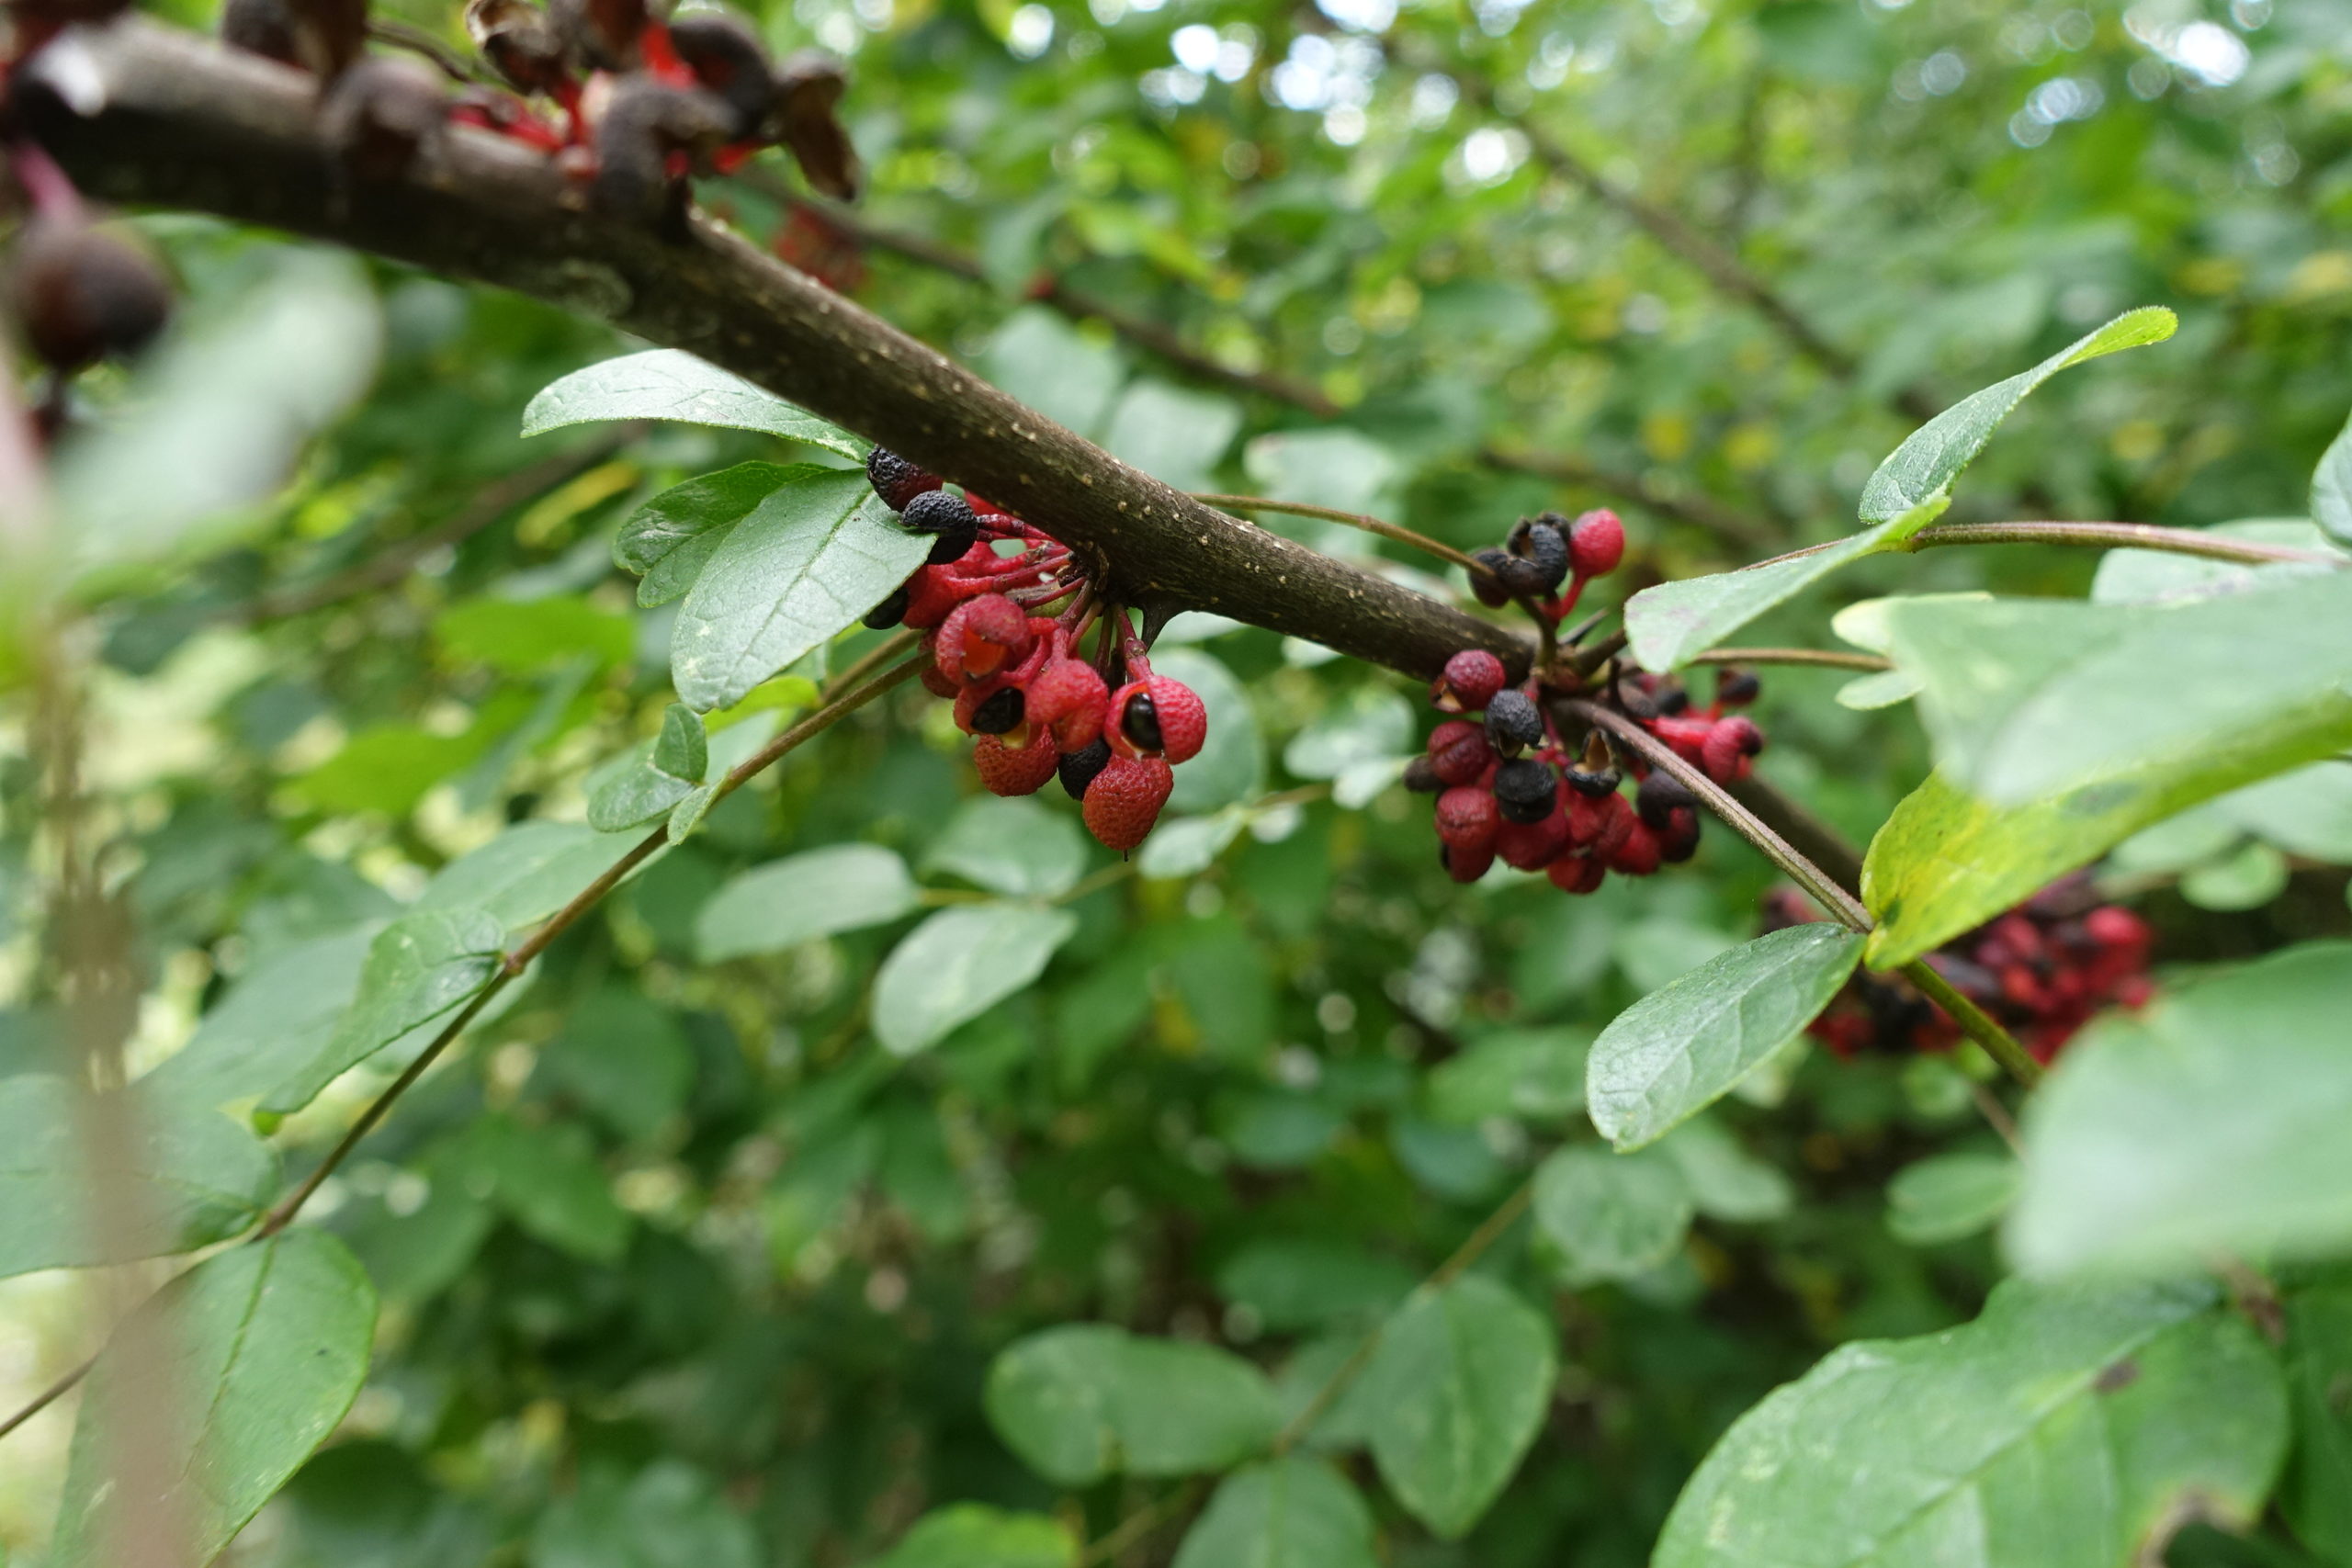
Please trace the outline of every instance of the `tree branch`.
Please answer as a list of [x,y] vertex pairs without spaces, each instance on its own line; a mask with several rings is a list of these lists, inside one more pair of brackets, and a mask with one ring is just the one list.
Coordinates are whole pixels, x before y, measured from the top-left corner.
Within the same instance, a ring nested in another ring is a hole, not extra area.
[[401,178],[356,186],[318,133],[311,79],[271,62],[130,18],[51,45],[28,73],[25,115],[34,133],[92,193],[114,201],[187,208],[352,245],[448,276],[513,288],[696,355],[987,494],[1072,545],[1100,551],[1111,561],[1119,597],[1146,606],[1207,609],[1427,679],[1462,647],[1487,647],[1523,672],[1531,651],[1524,637],[1223,514],[1117,460],[709,220],[696,216],[681,240],[602,214],[544,158],[505,139],[454,126]]

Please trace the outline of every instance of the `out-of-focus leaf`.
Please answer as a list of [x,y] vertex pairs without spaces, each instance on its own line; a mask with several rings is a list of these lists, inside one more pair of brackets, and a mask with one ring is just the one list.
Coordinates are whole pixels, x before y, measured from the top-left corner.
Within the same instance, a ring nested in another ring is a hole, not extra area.
[[1176,769],[1169,810],[1199,814],[1259,797],[1265,790],[1266,747],[1246,692],[1223,663],[1196,649],[1176,648],[1154,656],[1154,671],[1187,683],[1202,699],[1208,716],[1208,733],[1201,753]]
[[1301,730],[1285,747],[1283,759],[1285,769],[1300,778],[1334,780],[1355,765],[1394,758],[1414,750],[1412,707],[1402,695],[1383,686],[1364,685],[1353,688]]
[[1744,1076],[1812,1021],[1835,995],[1861,957],[1862,937],[1839,926],[1817,921],[1772,932],[1708,961],[1626,1010],[1596,1040],[1588,1066],[1587,1098],[1594,1125],[1622,1151],[1649,1144],[1731,1089]]
[[648,1141],[659,1134],[670,1118],[684,1111],[695,1072],[693,1051],[674,1017],[638,990],[611,986],[582,998],[567,1015],[560,1034],[541,1051],[535,1084],[542,1079],[572,1098],[622,1135]]
[[616,1263],[627,1247],[631,1221],[618,1204],[585,1128],[576,1123],[532,1124],[495,1113],[483,1115],[468,1127],[447,1156],[446,1169],[470,1190],[485,1194],[526,1233],[560,1250],[594,1262]]
[[877,1039],[891,1052],[903,1055],[918,1052],[1027,986],[1042,973],[1050,958],[1077,931],[1078,917],[1069,910],[983,903],[939,909],[900,942],[883,964],[875,980],[874,1026]]
[[[115,1484],[116,1443],[106,1429],[107,1412],[154,1423],[169,1449],[170,1491],[150,1504],[178,1525],[189,1562],[209,1562],[334,1428],[356,1395],[368,1371],[378,1301],[368,1278],[340,1242],[317,1230],[293,1228],[267,1240],[218,1253],[164,1287],[120,1328],[92,1371],[76,1428],[49,1561],[58,1568],[94,1568],[120,1562],[110,1537],[125,1508]],[[130,1333],[144,1336],[150,1353],[125,1361],[118,1348]]]
[[[2094,579],[2089,598],[2102,604],[2177,604],[2218,594],[2267,589],[2282,578],[2324,572],[2332,568],[2317,563],[2283,562],[2255,565],[2166,551],[2119,548],[2103,554]],[[2324,552],[2329,542],[2310,522],[2301,519],[2250,519],[2215,525],[2202,531],[2222,536]]]
[[2352,423],[2327,447],[2314,473],[2311,490],[2311,515],[2319,527],[2337,543],[2352,549]]
[[2352,998],[2352,943],[2308,943],[2165,993],[2143,1015],[2104,1017],[2076,1039],[2026,1110],[2026,1179],[2005,1238],[2019,1266],[2037,1274],[2093,1268],[2152,1270],[2195,1267],[2213,1255],[2325,1256],[2352,1239],[2352,1141],[2336,1134],[2352,1112],[2352,1055],[2345,1050],[2347,998]]
[[62,1077],[27,1074],[0,1079],[0,1278],[48,1268],[85,1266],[192,1250],[237,1233],[255,1220],[277,1184],[277,1160],[251,1134],[204,1104],[172,1100],[141,1086],[118,1105],[138,1138],[127,1169],[117,1173],[129,1189],[139,1229],[110,1248],[91,1211],[91,1173],[83,1145],[79,1089]]
[[985,1405],[990,1423],[1028,1465],[1058,1485],[1085,1486],[1107,1474],[1178,1475],[1219,1470],[1253,1453],[1273,1436],[1278,1419],[1273,1394],[1262,1373],[1233,1354],[1206,1345],[1136,1336],[1111,1325],[1079,1324],[1052,1328],[1017,1341],[995,1358],[986,1381]]
[[1554,1328],[1548,1320],[1496,1280],[1473,1273],[1414,1298],[1384,1326],[1366,1377],[1366,1396],[1383,1414],[1373,1436],[1373,1451],[1383,1478],[1405,1506],[1442,1538],[1458,1539],[1486,1512],[1510,1479],[1541,1424],[1558,1367]]
[[1224,1480],[1180,1547],[1172,1568],[1375,1568],[1374,1523],[1361,1497],[1342,1476],[1321,1461],[1293,1455],[1244,1467]]
[[510,675],[530,674],[583,654],[604,667],[624,664],[633,656],[636,632],[629,616],[604,609],[578,596],[555,595],[533,600],[475,599],[443,611],[434,621],[434,637],[446,656],[461,662],[483,663]]
[[1228,1259],[1216,1274],[1217,1288],[1229,1301],[1255,1311],[1269,1330],[1286,1332],[1328,1323],[1384,1314],[1402,1301],[1417,1282],[1417,1273],[1397,1261],[1341,1242],[1325,1239],[1296,1238],[1256,1240]]
[[1431,1068],[1426,1079],[1429,1112],[1439,1121],[1469,1125],[1496,1116],[1549,1120],[1571,1115],[1584,1105],[1587,1062],[1591,1043],[1588,1030],[1562,1027],[1503,1030],[1474,1040],[1466,1050]]
[[410,1032],[452,1012],[491,983],[503,962],[505,928],[498,919],[479,909],[453,911],[425,910],[408,914],[379,932],[369,948],[355,998],[323,1047],[298,1071],[277,1084],[264,1102],[263,1110],[282,1114],[300,1109],[333,1079]]
[[861,471],[839,471],[809,476],[780,485],[739,523],[711,554],[685,597],[673,630],[672,673],[682,702],[699,711],[731,706],[756,686],[857,622],[923,562],[929,541],[898,527]]
[[2352,1562],[2352,1413],[2347,1413],[2342,1393],[2352,1375],[2352,1285],[2338,1273],[2286,1290],[2283,1296],[2286,1337],[2283,1357],[2297,1438],[2276,1499],[2278,1507],[2303,1543],[2333,1562]]
[[832,451],[862,462],[870,445],[751,383],[679,350],[660,349],[608,360],[566,376],[542,389],[526,408],[521,434],[530,437],[566,425],[609,420],[659,420],[752,430]]
[[1957,1152],[1931,1156],[1905,1167],[1890,1180],[1887,1190],[1889,1229],[1897,1238],[1912,1245],[1934,1245],[1977,1234],[1991,1227],[2010,1206],[2019,1188],[2023,1173],[2017,1160],[2002,1154]]
[[1080,1546],[1062,1524],[1047,1515],[1012,1512],[978,1504],[956,1504],[932,1511],[917,1520],[890,1552],[874,1562],[870,1568],[1076,1568]]
[[975,797],[958,809],[923,856],[925,874],[944,872],[1006,897],[1051,898],[1069,890],[1083,874],[1086,853],[1083,832],[1069,813],[1053,811],[1034,798]]
[[1700,1117],[1685,1122],[1657,1146],[1679,1168],[1698,1213],[1728,1223],[1758,1223],[1783,1217],[1793,1208],[1796,1197],[1792,1182],[1781,1170],[1748,1153],[1732,1134],[1713,1117]]
[[2352,862],[2352,763],[2331,760],[2284,773],[2217,798],[2210,809],[2226,821],[2292,854],[2340,863]]
[[1656,1568],[1732,1568],[1769,1562],[1791,1568],[1888,1568],[1930,1562],[1956,1568],[1995,1568],[2030,1561],[2041,1568],[2126,1568],[2180,1525],[2189,1511],[2223,1525],[2245,1525],[2257,1515],[2286,1448],[2287,1408],[2278,1368],[2259,1336],[2238,1317],[2211,1310],[2213,1292],[2202,1284],[2054,1289],[2014,1280],[1998,1288],[1975,1324],[1922,1338],[1850,1343],[1744,1415],[1717,1444],[1678,1499],[1655,1551]]
[[1627,1280],[1665,1264],[1681,1247],[1694,1212],[1690,1190],[1675,1161],[1658,1150],[1617,1154],[1590,1145],[1575,1145],[1556,1151],[1537,1168],[1532,1207],[1538,1227],[1563,1257],[1573,1280]]
[[873,844],[841,844],[788,857],[752,868],[728,881],[702,908],[695,920],[697,953],[706,963],[788,948],[820,937],[894,920],[917,908],[919,891],[897,852]]
[[203,1017],[187,1043],[141,1081],[158,1098],[184,1104],[215,1106],[262,1095],[307,1065],[323,1050],[357,992],[362,968],[379,928],[369,925],[287,945],[254,963]]
[[1206,490],[1212,485],[1216,467],[1241,426],[1241,409],[1228,398],[1188,389],[1147,378],[1130,383],[1118,399],[1104,427],[1101,444],[1119,458],[1180,490]]
[[529,1543],[529,1568],[760,1568],[763,1557],[759,1538],[748,1520],[729,1506],[712,1480],[680,1460],[656,1461],[626,1483],[604,1463],[591,1464],[575,1492],[558,1499],[540,1517]]

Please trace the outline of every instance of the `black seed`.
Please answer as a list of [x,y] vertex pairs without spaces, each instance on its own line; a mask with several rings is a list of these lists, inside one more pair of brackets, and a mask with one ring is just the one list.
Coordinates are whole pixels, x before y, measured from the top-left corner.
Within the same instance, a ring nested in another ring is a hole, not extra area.
[[1660,842],[1661,861],[1679,864],[1693,857],[1701,838],[1701,822],[1694,807],[1681,807],[1672,813],[1667,826],[1656,830]]
[[1490,607],[1498,607],[1510,603],[1511,592],[1499,579],[1505,563],[1512,558],[1502,549],[1487,548],[1473,552],[1473,558],[1488,570],[1469,574],[1474,593],[1481,603]]
[[1442,781],[1437,775],[1430,759],[1425,755],[1413,757],[1405,769],[1402,781],[1408,789],[1416,793],[1436,793],[1444,787]]
[[1656,712],[1661,716],[1676,716],[1687,711],[1689,705],[1688,693],[1679,685],[1663,685],[1655,696]]
[[1550,816],[1556,804],[1556,775],[1550,766],[1534,760],[1522,758],[1503,762],[1498,768],[1492,787],[1499,813],[1506,820],[1524,824],[1541,822]]
[[1752,703],[1760,692],[1760,682],[1753,671],[1727,669],[1719,675],[1716,694],[1718,703],[1726,706],[1741,706]]
[[1690,791],[1678,780],[1661,771],[1644,780],[1637,790],[1635,805],[1641,819],[1655,831],[1667,831],[1674,811],[1696,809],[1696,801]]
[[960,529],[951,528],[941,533],[935,540],[926,558],[928,565],[944,565],[961,558],[978,540],[978,520],[973,516],[967,525]]
[[962,496],[942,490],[933,490],[913,497],[901,512],[900,524],[910,532],[926,535],[977,534],[977,517]]
[[1502,564],[1496,569],[1502,584],[1515,597],[1540,597],[1547,592],[1551,584],[1547,582],[1544,569],[1535,561],[1513,556],[1506,556]]
[[1025,697],[1021,688],[1009,685],[999,690],[978,704],[972,716],[970,727],[976,734],[1001,735],[1011,731],[1022,723],[1025,708]]
[[902,621],[910,602],[910,589],[903,584],[863,616],[863,624],[869,628],[883,629],[899,626]]
[[1156,703],[1148,692],[1136,693],[1128,702],[1122,719],[1122,727],[1127,738],[1142,750],[1154,753],[1164,750],[1162,733],[1156,709]]
[[1543,718],[1532,699],[1518,690],[1506,689],[1490,699],[1485,712],[1485,723],[1489,739],[1498,750],[1509,755],[1541,742],[1544,733]]
[[1062,786],[1072,800],[1082,800],[1087,788],[1111,760],[1112,750],[1108,741],[1099,738],[1080,751],[1063,754],[1057,766]]
[[1545,592],[1555,592],[1566,579],[1571,562],[1566,533],[1566,521],[1556,513],[1547,513],[1533,519],[1523,519],[1514,529],[1510,539],[1510,553],[1530,561],[1540,570]]

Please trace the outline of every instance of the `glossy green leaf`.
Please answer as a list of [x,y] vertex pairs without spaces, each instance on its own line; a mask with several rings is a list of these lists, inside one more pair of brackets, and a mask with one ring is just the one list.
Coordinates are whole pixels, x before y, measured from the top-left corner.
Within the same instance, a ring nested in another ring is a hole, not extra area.
[[919,893],[901,858],[893,851],[869,844],[842,844],[784,858],[743,872],[723,885],[699,910],[695,922],[697,953],[705,963],[782,950],[821,937],[896,920],[918,907]]
[[77,1088],[63,1077],[28,1074],[0,1079],[0,1278],[47,1268],[84,1266],[191,1250],[240,1232],[256,1219],[277,1186],[277,1160],[250,1133],[201,1102],[174,1101],[140,1086],[119,1106],[139,1136],[123,1183],[138,1229],[109,1249],[92,1214],[89,1156],[83,1146],[85,1114]]
[[2352,1112],[2352,1054],[2345,1050],[2352,1000],[2352,943],[2310,943],[2165,991],[2144,1014],[2104,1017],[2071,1043],[2050,1079],[2026,1106],[2026,1181],[2005,1235],[2013,1258],[2035,1273],[2095,1267],[2154,1269],[2195,1266],[2216,1255],[2326,1256],[2352,1241],[2352,1141],[2340,1134]]
[[1083,874],[1086,857],[1084,831],[1069,811],[1055,811],[1033,797],[976,797],[958,808],[923,857],[925,874],[946,873],[1006,897],[1055,897],[1074,886]]
[[2275,1360],[2258,1335],[2238,1317],[2214,1309],[2209,1286],[2049,1287],[2013,1282],[1999,1287],[1976,1323],[1917,1339],[1850,1343],[1741,1416],[1704,1461],[1673,1507],[1653,1560],[1656,1568],[1905,1568],[1929,1562],[1940,1568],[2131,1568],[2194,1511],[2223,1526],[2244,1526],[2257,1515],[2285,1450],[2287,1405]]
[[887,1049],[902,1055],[920,1051],[1035,980],[1052,956],[1078,931],[1078,917],[1069,910],[984,903],[940,909],[923,921],[892,951],[876,977],[873,1019],[876,1034]]
[[1657,1149],[1619,1155],[1587,1144],[1557,1150],[1537,1168],[1532,1209],[1539,1231],[1558,1250],[1572,1282],[1634,1279],[1668,1262],[1679,1251],[1695,1212],[1691,1192],[1675,1159]]
[[49,1561],[53,1568],[96,1568],[122,1562],[109,1540],[123,1513],[107,1428],[112,1411],[160,1426],[174,1468],[170,1489],[157,1503],[160,1516],[177,1521],[190,1562],[210,1562],[335,1427],[357,1393],[368,1370],[376,1314],[376,1292],[343,1244],[320,1231],[299,1229],[211,1257],[160,1290],[115,1336],[147,1335],[152,1352],[125,1363],[113,1347],[101,1354],[84,1393]]
[[612,420],[658,420],[751,430],[827,449],[861,463],[871,445],[740,378],[681,351],[662,349],[610,359],[568,375],[542,389],[525,409],[522,432],[526,437],[571,424]]
[[1880,466],[1864,487],[1859,515],[1871,527],[1828,546],[1733,572],[1664,583],[1635,595],[1626,607],[1625,623],[1634,658],[1648,670],[1669,670],[1725,638],[1730,633],[1856,559],[1898,547],[1938,517],[1949,504],[1951,483],[2022,399],[2060,369],[2120,350],[2162,341],[2171,335],[2177,321],[2171,310],[2147,307],[2122,315],[2030,369],[1972,395],[1921,427]]
[[2170,310],[2147,306],[2119,316],[2030,369],[1975,393],[1941,412],[1905,441],[1875,471],[1864,487],[1859,511],[1865,521],[1881,522],[1894,518],[1948,492],[1953,479],[1985,444],[1996,427],[2023,399],[2060,370],[2121,350],[2162,342],[2172,336],[2178,321]]
[[1621,1150],[1635,1149],[1657,1139],[1724,1094],[1814,1018],[1842,986],[1861,956],[1862,937],[1839,926],[1819,921],[1772,932],[1709,960],[1637,1002],[1610,1024],[1595,1043],[1588,1066],[1587,1098],[1594,1125]]
[[1727,1129],[1712,1117],[1699,1117],[1683,1123],[1656,1146],[1679,1169],[1697,1213],[1729,1223],[1760,1223],[1783,1217],[1795,1207],[1795,1186],[1781,1170],[1748,1153]]
[[601,832],[619,831],[665,817],[696,790],[708,770],[707,740],[700,715],[683,704],[668,705],[661,730],[656,738],[592,781],[587,813],[590,827]]
[[1222,1482],[1179,1549],[1172,1568],[1376,1568],[1374,1519],[1358,1494],[1341,1475],[1323,1461],[1294,1455],[1239,1469]]
[[1940,1244],[1980,1233],[1996,1224],[2014,1201],[2024,1174],[2016,1159],[2002,1154],[1957,1152],[1934,1156],[1905,1167],[1887,1183],[1888,1228],[1898,1239],[1916,1246]]
[[1080,1545],[1059,1521],[1043,1514],[1012,1512],[978,1504],[956,1504],[931,1511],[916,1522],[888,1554],[871,1563],[871,1568],[1076,1568]]
[[2177,775],[2180,788],[2215,793],[2352,746],[2352,642],[2341,630],[2352,618],[2352,570],[2166,608],[2089,604],[2072,601],[1899,602],[1889,609],[1896,659],[1924,680],[1919,704],[1940,767],[1954,782],[1996,805],[2020,805],[2089,784]]
[[300,1109],[336,1077],[411,1032],[453,1012],[491,983],[503,962],[506,930],[501,921],[480,909],[413,911],[385,928],[370,944],[356,997],[323,1047],[291,1077],[280,1082],[264,1101],[264,1110],[282,1114]]
[[641,578],[636,599],[640,607],[652,607],[671,602],[686,592],[730,531],[780,487],[828,471],[814,465],[748,462],[696,478],[654,495],[627,519],[613,541],[615,564]]
[[1500,1283],[1475,1273],[1413,1298],[1383,1327],[1373,1360],[1365,1370],[1366,1396],[1382,1413],[1371,1444],[1383,1480],[1403,1506],[1442,1538],[1458,1539],[1487,1510],[1513,1473],[1541,1425],[1557,1371],[1556,1335],[1549,1320]]
[[2297,1439],[2278,1490],[2277,1505],[2302,1542],[2335,1564],[2352,1561],[2352,1407],[2347,1407],[2344,1391],[2352,1386],[2352,1283],[2337,1267],[2322,1278],[2292,1286],[2281,1295],[2286,1335],[2282,1351]]
[[477,909],[496,919],[511,934],[518,933],[556,913],[631,850],[641,836],[633,832],[604,833],[583,824],[529,821],[513,827],[438,871],[417,899],[416,909],[453,911]]
[[781,485],[742,519],[717,547],[684,598],[673,630],[672,675],[682,702],[699,711],[731,706],[762,682],[855,624],[923,562],[930,543],[896,526],[861,471],[836,471],[806,477]]
[[368,953],[379,928],[371,924],[288,945],[253,964],[202,1018],[187,1043],[140,1081],[161,1100],[210,1107],[263,1095],[310,1064],[324,1050],[357,992]]
[[1058,1485],[1083,1486],[1114,1472],[1147,1476],[1191,1474],[1224,1469],[1256,1451],[1273,1437],[1279,1418],[1272,1388],[1255,1366],[1208,1345],[1137,1336],[1107,1325],[1079,1324],[1052,1328],[1020,1339],[997,1356],[989,1370],[983,1401],[990,1424],[1026,1464]]
[[2319,527],[2338,544],[2352,548],[2352,422],[2344,429],[2325,450],[2312,478],[2310,504],[2312,516]]

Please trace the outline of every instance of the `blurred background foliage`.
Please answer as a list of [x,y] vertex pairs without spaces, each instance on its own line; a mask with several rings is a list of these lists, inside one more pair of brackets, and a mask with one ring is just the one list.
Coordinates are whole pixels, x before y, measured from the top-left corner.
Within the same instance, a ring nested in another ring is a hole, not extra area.
[[[970,825],[977,786],[944,708],[908,688],[747,788],[546,956],[532,984],[416,1090],[311,1210],[358,1250],[387,1300],[374,1375],[342,1432],[231,1552],[236,1563],[583,1568],[867,1562],[941,1503],[1061,1509],[1090,1538],[1165,1488],[1114,1480],[1064,1498],[1012,1457],[979,1409],[989,1357],[1023,1332],[1082,1318],[1225,1344],[1266,1365],[1302,1404],[1351,1327],[1393,1304],[1582,1120],[1578,1052],[1625,1003],[1751,933],[1770,868],[1717,830],[1691,866],[1573,902],[1524,875],[1454,888],[1394,769],[1423,725],[1404,682],[1298,643],[1197,615],[1175,624],[1227,748],[1192,766],[1141,875],[1076,880],[1078,931],[1036,983],[915,1055],[886,1053],[866,1028],[876,966],[913,921],[786,946],[709,938],[703,911],[750,867],[847,840],[899,852],[936,907],[989,886],[958,835],[1108,868],[1058,796]],[[820,43],[854,62],[846,115],[875,177],[861,220],[969,257],[969,276],[876,245],[831,257],[858,299],[1171,482],[1374,511],[1468,548],[1540,507],[1615,504],[1633,524],[1635,586],[1846,532],[1860,482],[1916,419],[2138,303],[2179,310],[2177,342],[2061,378],[2018,415],[1972,474],[1952,519],[2115,518],[2188,524],[2301,513],[2310,470],[2352,400],[2352,6],[2331,0],[2098,6],[1660,0],[1615,6],[797,0],[757,17],[777,49]],[[588,773],[660,727],[670,609],[639,611],[608,551],[618,521],[660,489],[777,445],[700,429],[516,434],[539,386],[629,345],[549,310],[187,218],[143,219],[186,286],[178,379],[94,376],[85,395],[153,413],[160,447],[88,480],[130,529],[205,513],[158,564],[101,564],[87,591],[106,638],[93,773],[132,875],[148,978],[138,1065],[164,1063],[238,984],[381,920],[514,822],[580,819]],[[1997,1272],[1983,1224],[1890,1224],[1889,1179],[1928,1156],[1994,1149],[1952,1061],[1794,1059],[1698,1135],[1715,1199],[1657,1262],[1575,1277],[1514,1235],[1487,1263],[1557,1311],[1565,1372],[1533,1452],[1490,1517],[1451,1546],[1382,1505],[1389,1562],[1636,1564],[1690,1469],[1733,1416],[1840,1341],[1964,1321]],[[2221,838],[2143,847],[2128,875],[2175,961],[2230,956],[2347,929],[2343,873]],[[1908,714],[1839,708],[1835,671],[1766,673],[1767,775],[1860,839],[1925,772]],[[0,1405],[12,1406],[94,1347],[74,1280],[51,1273],[0,1283]],[[208,404],[278,398],[305,444],[290,483],[181,494]],[[2002,549],[1870,561],[1837,587],[2080,592],[2090,556]],[[70,1406],[12,1438],[0,1475],[0,1544],[37,1554],[59,1485]],[[1048,304],[1046,282],[1170,330],[1224,365],[1304,382],[1288,400],[1199,375]],[[1740,261],[1826,347],[1813,350],[1632,215],[1630,192]],[[26,989],[25,772],[7,762],[0,977]],[[382,1080],[360,1072],[277,1133],[298,1168],[327,1144]],[[702,195],[755,235],[785,231],[781,165]],[[811,697],[824,654],[725,716],[757,737]],[[49,1065],[40,1017],[0,1011],[0,1073]],[[1820,594],[1777,614],[1753,639],[1829,645]],[[210,1015],[210,1055],[296,1025]],[[406,0],[381,9],[458,42],[451,7]],[[1364,536],[1270,519],[1320,547],[1372,556]]]

